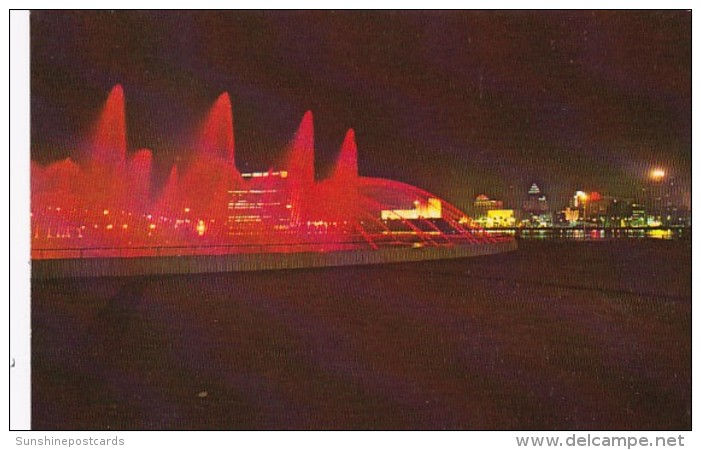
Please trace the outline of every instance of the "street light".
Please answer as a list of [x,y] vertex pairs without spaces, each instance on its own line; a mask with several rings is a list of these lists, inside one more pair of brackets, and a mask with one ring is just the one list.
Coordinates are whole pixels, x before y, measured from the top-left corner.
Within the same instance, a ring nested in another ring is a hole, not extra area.
[[656,181],[661,181],[666,175],[665,169],[655,168],[651,170],[649,175],[651,180]]

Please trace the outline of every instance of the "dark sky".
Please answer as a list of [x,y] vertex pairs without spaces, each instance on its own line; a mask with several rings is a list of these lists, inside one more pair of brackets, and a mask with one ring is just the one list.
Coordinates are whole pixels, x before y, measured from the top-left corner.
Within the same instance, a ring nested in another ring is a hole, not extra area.
[[619,196],[635,196],[650,167],[661,165],[690,191],[691,165],[691,13],[670,11],[392,12],[137,12],[32,12],[31,17],[31,126],[33,159],[45,163],[77,153],[113,85],[120,82],[125,89],[130,150],[152,148],[160,174],[179,157],[185,157],[194,131],[218,95],[225,90],[231,95],[235,127],[237,163],[240,169],[266,169],[278,160],[306,110],[314,111],[318,173],[323,176],[336,155],[348,127],[356,129],[361,174],[395,179],[420,186],[465,208],[479,192],[506,200],[507,206],[518,207],[518,200],[535,180],[558,207],[578,188]]

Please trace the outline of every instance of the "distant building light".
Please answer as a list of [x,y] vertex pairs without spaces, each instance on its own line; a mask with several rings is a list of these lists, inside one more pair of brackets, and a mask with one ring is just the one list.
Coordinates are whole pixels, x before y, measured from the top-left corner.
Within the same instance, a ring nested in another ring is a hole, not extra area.
[[515,215],[513,209],[495,209],[487,211],[487,216],[485,222],[486,228],[505,227],[515,227]]
[[428,198],[426,203],[422,203],[418,200],[414,202],[415,208],[406,210],[399,209],[391,210],[381,210],[381,220],[406,220],[429,219],[440,219],[442,216],[442,204],[439,198]]
[[657,168],[650,170],[650,178],[655,181],[659,181],[663,179],[665,177],[666,173],[663,169]]

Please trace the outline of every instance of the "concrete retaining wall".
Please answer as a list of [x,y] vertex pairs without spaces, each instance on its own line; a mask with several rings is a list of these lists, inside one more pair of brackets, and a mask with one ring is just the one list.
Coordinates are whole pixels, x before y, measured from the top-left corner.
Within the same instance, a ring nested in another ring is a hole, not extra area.
[[515,240],[501,242],[460,245],[449,247],[399,248],[382,248],[377,250],[295,253],[260,253],[217,255],[113,258],[56,259],[32,260],[32,278],[40,279],[114,276],[131,276],[169,274],[185,274],[268,270],[375,264],[471,257],[500,253],[516,250],[517,245]]

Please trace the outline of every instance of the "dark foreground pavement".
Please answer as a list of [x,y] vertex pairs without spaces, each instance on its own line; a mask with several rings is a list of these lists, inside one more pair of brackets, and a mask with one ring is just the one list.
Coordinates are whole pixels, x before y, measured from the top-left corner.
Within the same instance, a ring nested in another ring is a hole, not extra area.
[[691,429],[691,246],[689,241],[618,241],[602,242],[522,242],[516,253],[456,260],[338,268],[242,273],[40,281],[32,282],[32,428],[37,429],[655,429]]

